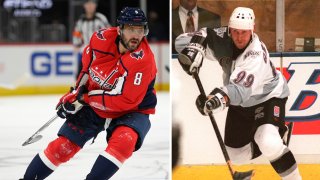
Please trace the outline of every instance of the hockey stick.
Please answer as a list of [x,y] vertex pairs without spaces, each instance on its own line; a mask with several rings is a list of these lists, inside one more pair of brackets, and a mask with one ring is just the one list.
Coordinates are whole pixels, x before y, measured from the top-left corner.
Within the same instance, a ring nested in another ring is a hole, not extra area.
[[167,72],[170,72],[170,67],[167,65],[165,65],[165,68]]
[[[232,176],[233,180],[250,180],[253,175],[254,175],[254,171],[252,170],[251,170],[244,172],[240,172],[233,170],[230,158],[228,154],[224,143],[220,132],[214,117],[212,113],[208,113],[209,116],[215,132],[221,149],[222,151],[226,162],[229,170]],[[197,72],[193,72],[192,74],[196,81],[198,87],[201,94],[202,95],[206,96],[205,92],[200,79]]]
[[40,135],[40,131],[41,132],[45,129],[53,122],[58,118],[58,115],[57,114],[54,116],[46,123],[37,131],[22,144],[22,146],[25,146],[38,141],[42,138],[42,135]]
[[293,129],[294,123],[291,121],[288,125],[288,133],[287,138],[286,145],[289,146],[289,141],[290,143],[291,136]]

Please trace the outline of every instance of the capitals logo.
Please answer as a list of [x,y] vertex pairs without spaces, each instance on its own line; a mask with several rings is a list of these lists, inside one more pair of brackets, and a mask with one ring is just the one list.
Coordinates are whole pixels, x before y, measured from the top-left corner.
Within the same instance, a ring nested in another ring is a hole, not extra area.
[[104,34],[104,31],[108,30],[106,29],[101,29],[97,31],[96,35],[98,39],[102,40],[106,40],[106,39],[103,34]]
[[285,57],[283,61],[285,63],[283,67],[283,75],[287,80],[290,91],[290,95],[287,102],[286,107],[286,121],[292,121],[296,122],[294,134],[320,134],[320,100],[319,96],[320,90],[320,67],[319,56],[315,57],[294,57],[296,58]]
[[140,51],[136,51],[131,53],[130,56],[133,58],[138,59],[136,60],[142,59],[144,55],[144,51],[141,49]]

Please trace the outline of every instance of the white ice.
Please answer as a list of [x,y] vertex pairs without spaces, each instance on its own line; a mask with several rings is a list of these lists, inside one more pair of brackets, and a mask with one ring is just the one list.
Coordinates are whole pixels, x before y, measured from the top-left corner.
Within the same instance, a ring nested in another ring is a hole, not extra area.
[[[27,139],[35,132],[55,114],[55,106],[61,95],[41,95],[37,96],[20,96],[0,97],[0,180],[16,180],[22,177],[28,165],[34,156],[40,151],[46,148],[47,144],[56,137],[56,133],[65,120],[58,119],[40,134],[44,135],[40,141],[23,147],[22,143]],[[152,127],[146,137],[143,145],[141,149],[133,154],[131,158],[125,162],[121,168],[112,179],[144,180],[149,179],[155,180],[170,179],[170,173],[171,169],[170,162],[170,143],[171,126],[169,93],[158,92],[158,104],[156,114],[151,116]],[[49,180],[59,180],[63,179],[74,180],[83,180],[91,168],[98,154],[104,150],[106,146],[106,140],[105,142],[106,133],[101,131],[94,143],[90,145],[91,141],[87,143],[83,149],[75,155],[73,159],[57,168],[56,171],[47,178]]]

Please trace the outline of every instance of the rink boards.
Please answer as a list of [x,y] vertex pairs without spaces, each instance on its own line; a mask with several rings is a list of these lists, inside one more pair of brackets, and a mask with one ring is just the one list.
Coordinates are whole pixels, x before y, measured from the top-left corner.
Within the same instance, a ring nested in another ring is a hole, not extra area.
[[[232,180],[232,179],[226,165],[206,165],[208,166],[200,165],[195,165],[193,166],[180,166],[175,169],[174,170],[172,177],[173,180],[196,180],[194,179],[205,180],[214,179],[221,180]],[[253,169],[255,173],[252,180],[280,180],[279,176],[276,173],[273,169],[271,165],[245,165],[241,166],[234,166],[234,169],[239,172],[244,171],[252,170]],[[298,166],[303,180],[315,180],[320,178],[320,164],[299,164]]]
[[[24,44],[14,45],[2,44],[0,47],[1,60],[0,58],[0,95],[25,94],[36,94],[43,93],[47,94],[56,93],[65,93],[75,81],[75,75],[77,71],[78,64],[81,58],[80,53],[74,52],[72,44]],[[169,90],[169,73],[165,67],[169,65],[169,43],[153,43],[149,45],[153,51],[158,70],[156,82],[156,86],[157,90]]]

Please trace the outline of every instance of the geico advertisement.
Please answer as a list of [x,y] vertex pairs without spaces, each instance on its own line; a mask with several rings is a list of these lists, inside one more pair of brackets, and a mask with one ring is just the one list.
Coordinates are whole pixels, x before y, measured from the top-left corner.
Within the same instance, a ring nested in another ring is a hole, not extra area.
[[0,71],[0,82],[3,84],[21,86],[46,85],[70,85],[74,83],[75,79],[75,73],[77,69],[78,60],[79,56],[78,53],[73,51],[73,47],[70,45],[45,45],[12,45],[0,46],[0,52],[2,57],[0,61],[0,67],[2,67]]
[[[68,44],[64,45],[42,44],[40,45],[0,45],[0,52],[1,56],[0,63],[0,87],[5,87],[12,88],[20,86],[28,86],[39,85],[43,86],[50,85],[71,85],[75,82],[78,64],[81,60],[81,53],[74,51],[73,46]],[[157,83],[169,83],[169,73],[165,71],[165,66],[168,66],[169,62],[169,47],[168,43],[158,43],[150,45],[153,50],[158,68]]]
[[[288,82],[288,84],[290,91],[290,95],[287,102],[286,111],[286,120],[295,122],[293,134],[320,134],[320,100],[319,96],[320,90],[320,56],[310,56],[308,57],[283,57],[282,65],[283,69],[283,73]],[[276,67],[280,70],[280,65],[281,59],[278,57],[273,57],[272,60]]]
[[64,51],[58,50],[53,53],[42,51],[38,51],[32,52],[30,59],[30,70],[32,75],[37,76],[49,76],[52,74],[59,76],[69,75],[73,75],[74,73],[74,66],[76,63],[74,56],[78,56],[76,55],[79,54],[80,58],[80,53],[73,53],[75,52],[69,51]]

